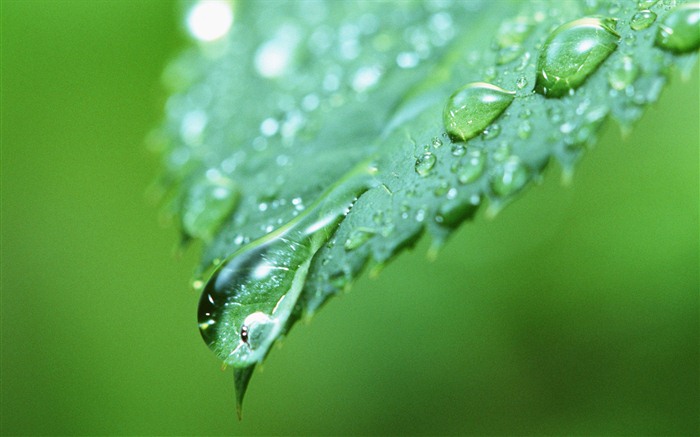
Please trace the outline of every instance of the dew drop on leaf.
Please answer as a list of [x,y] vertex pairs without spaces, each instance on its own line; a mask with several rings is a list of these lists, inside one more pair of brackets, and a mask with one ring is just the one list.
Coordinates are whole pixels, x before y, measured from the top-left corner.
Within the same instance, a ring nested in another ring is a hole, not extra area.
[[427,176],[431,171],[435,165],[437,161],[437,157],[433,153],[429,152],[424,152],[416,161],[415,166],[415,170],[417,174],[423,177]]
[[524,186],[529,179],[529,172],[527,168],[517,156],[510,156],[504,163],[496,167],[495,171],[491,179],[491,187],[494,193],[499,196],[508,196],[517,192]]
[[451,151],[452,155],[456,157],[463,156],[466,152],[466,148],[464,145],[459,143],[456,143],[452,145]]
[[499,124],[494,123],[486,128],[483,132],[483,135],[485,139],[492,139],[498,137],[501,131],[501,128]]
[[485,165],[485,157],[481,150],[477,149],[471,149],[467,155],[465,163],[457,169],[457,175],[458,181],[462,184],[467,184],[473,182],[480,177],[483,172]]
[[689,3],[678,7],[668,14],[660,25],[657,32],[655,42],[657,46],[668,51],[679,53],[686,53],[700,48],[700,3]]
[[281,334],[297,304],[311,260],[319,249],[325,244],[358,196],[368,189],[373,183],[371,166],[362,163],[323,193],[318,200],[285,225],[244,246],[220,263],[206,283],[199,302],[198,315],[199,328],[204,341],[215,354],[227,364],[239,369],[252,366],[262,361],[272,344]]
[[608,80],[611,87],[616,90],[622,90],[634,82],[639,73],[639,68],[631,57],[627,56],[623,56],[619,61],[618,65],[613,66],[608,75]]
[[568,94],[582,84],[617,47],[619,36],[614,28],[615,20],[597,17],[587,17],[564,24],[553,31],[546,41],[538,59],[537,74],[535,90],[546,97],[560,97]]
[[630,28],[637,31],[642,30],[647,28],[653,24],[657,17],[656,13],[649,10],[643,10],[634,14],[631,19],[630,24]]
[[488,83],[480,82],[466,84],[450,96],[443,112],[443,121],[448,134],[454,141],[465,141],[478,135],[506,110],[514,98],[515,92],[509,91]]
[[344,244],[345,251],[351,251],[357,249],[369,240],[373,236],[375,232],[372,230],[364,228],[358,228],[351,231]]

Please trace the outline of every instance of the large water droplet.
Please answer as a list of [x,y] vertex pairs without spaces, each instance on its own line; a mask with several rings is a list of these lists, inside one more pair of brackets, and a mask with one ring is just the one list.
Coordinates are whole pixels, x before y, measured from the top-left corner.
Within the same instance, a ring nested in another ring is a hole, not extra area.
[[579,87],[616,48],[619,36],[614,29],[614,20],[595,17],[587,17],[564,24],[555,30],[547,39],[540,55],[537,68],[538,72],[535,87],[537,92],[547,97],[560,97]]
[[357,197],[373,184],[371,167],[363,163],[332,186],[315,202],[290,222],[265,236],[242,247],[219,265],[208,280],[201,295],[198,311],[199,328],[204,341],[224,362],[238,369],[247,368],[263,360],[272,344],[284,330],[300,296],[311,261],[318,250],[326,243]]
[[514,99],[515,93],[484,82],[476,82],[465,85],[450,96],[443,112],[443,121],[447,132],[454,141],[465,141],[478,135],[506,110]]
[[501,165],[497,166],[492,178],[491,179],[491,187],[494,193],[499,196],[508,196],[520,190],[527,182],[529,178],[529,172],[527,168],[517,156],[511,156]]
[[415,165],[415,169],[416,173],[423,177],[428,175],[436,164],[437,160],[436,156],[430,152],[425,152],[417,159]]
[[634,14],[631,19],[630,24],[630,28],[634,30],[642,30],[647,28],[653,24],[657,17],[656,13],[649,10],[643,10]]
[[666,50],[678,53],[686,53],[700,48],[700,3],[690,3],[679,6],[665,17],[658,29],[655,41],[656,45]]

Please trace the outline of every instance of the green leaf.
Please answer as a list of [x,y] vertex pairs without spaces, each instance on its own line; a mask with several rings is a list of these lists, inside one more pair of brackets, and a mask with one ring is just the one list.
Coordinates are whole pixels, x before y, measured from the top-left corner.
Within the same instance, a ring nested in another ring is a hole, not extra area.
[[[692,25],[666,2],[654,4],[640,17],[636,3],[599,0],[548,2],[312,2],[290,3],[242,2],[212,13],[218,19],[201,33],[201,19],[210,3],[193,3],[184,14],[195,43],[165,70],[164,81],[171,91],[163,126],[152,138],[163,152],[165,169],[161,182],[168,195],[168,210],[181,221],[184,237],[204,240],[204,255],[195,287],[204,289],[200,307],[200,324],[205,340],[223,361],[234,367],[239,407],[255,365],[263,360],[273,343],[301,317],[309,317],[330,297],[345,289],[368,265],[373,274],[404,248],[412,246],[425,231],[432,237],[434,254],[458,225],[472,217],[483,204],[492,216],[533,182],[552,161],[559,164],[567,182],[584,151],[594,145],[599,128],[611,116],[627,131],[649,103],[656,101],[674,64],[688,73],[697,57]],[[671,48],[666,47],[667,27],[676,23],[680,32]],[[697,4],[683,9],[698,11]]]

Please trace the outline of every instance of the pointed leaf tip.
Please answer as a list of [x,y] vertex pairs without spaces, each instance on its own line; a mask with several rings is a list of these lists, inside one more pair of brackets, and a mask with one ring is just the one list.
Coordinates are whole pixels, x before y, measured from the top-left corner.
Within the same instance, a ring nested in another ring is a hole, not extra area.
[[252,365],[247,367],[239,368],[234,368],[234,382],[236,398],[236,408],[238,419],[242,420],[242,406],[245,393],[256,366]]

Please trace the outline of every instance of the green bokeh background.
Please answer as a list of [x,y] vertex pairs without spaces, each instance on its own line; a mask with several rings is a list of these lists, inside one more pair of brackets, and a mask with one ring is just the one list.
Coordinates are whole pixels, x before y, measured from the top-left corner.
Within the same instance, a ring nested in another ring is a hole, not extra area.
[[384,434],[553,434],[678,435],[699,433],[699,231],[699,86],[697,66],[687,83],[677,77],[628,137],[622,138],[616,125],[608,125],[598,146],[585,157],[570,187],[562,187],[557,166],[551,167],[542,186],[534,187],[492,221],[480,216],[455,234],[434,263],[426,261],[427,240],[388,266],[377,279],[360,278],[349,295],[334,299],[309,325],[298,325],[253,378],[240,424],[235,417],[232,379],[200,340],[195,321],[197,298],[188,285],[199,254],[197,246],[176,257],[177,230],[158,223],[158,208],[146,200],[147,187],[158,172],[158,159],[147,151],[142,140],[159,119],[166,96],[159,84],[160,70],[184,42],[175,5],[165,1],[6,1],[2,2],[2,434],[239,435]]

